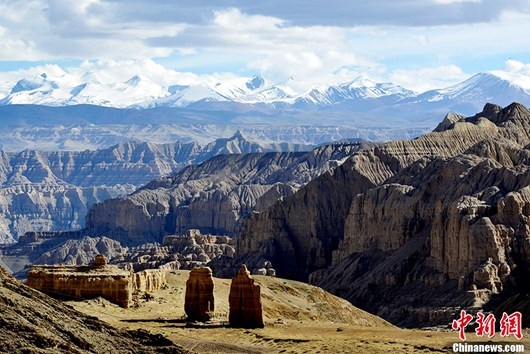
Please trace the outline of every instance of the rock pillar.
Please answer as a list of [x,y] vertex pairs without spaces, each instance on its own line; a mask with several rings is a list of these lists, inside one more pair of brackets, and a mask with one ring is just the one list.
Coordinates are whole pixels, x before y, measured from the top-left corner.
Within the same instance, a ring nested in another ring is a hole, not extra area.
[[250,274],[245,265],[242,265],[237,275],[232,280],[229,297],[229,304],[230,308],[229,317],[229,322],[232,327],[249,328],[263,328],[264,324],[262,314],[262,309],[260,295],[260,286],[254,283],[254,279],[250,278]]
[[214,297],[213,293],[214,285],[212,275],[212,270],[208,267],[198,267],[191,270],[189,278],[186,283],[185,306],[185,311],[189,321],[206,321],[210,320],[211,313],[214,311]]

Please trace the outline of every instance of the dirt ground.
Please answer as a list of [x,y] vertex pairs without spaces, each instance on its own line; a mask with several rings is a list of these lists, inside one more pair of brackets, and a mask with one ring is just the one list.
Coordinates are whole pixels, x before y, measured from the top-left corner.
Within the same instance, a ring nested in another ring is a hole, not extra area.
[[[261,286],[265,329],[235,329],[227,327],[229,280],[215,278],[215,290],[216,308],[211,323],[190,325],[185,322],[184,303],[185,283],[189,275],[188,271],[169,272],[167,288],[136,298],[134,307],[123,309],[101,298],[78,302],[68,302],[76,309],[99,318],[117,327],[132,329],[143,329],[162,334],[183,347],[201,353],[394,353],[453,352],[452,345],[460,341],[456,332],[448,330],[442,331],[408,330],[395,327],[377,317],[355,308],[351,304],[320,289],[298,282],[263,276],[253,276]],[[525,330],[523,339],[519,341],[512,336],[508,340],[497,335],[492,339],[492,343],[505,343],[522,344],[530,351],[530,331]],[[487,341],[468,333],[468,343],[486,343]]]

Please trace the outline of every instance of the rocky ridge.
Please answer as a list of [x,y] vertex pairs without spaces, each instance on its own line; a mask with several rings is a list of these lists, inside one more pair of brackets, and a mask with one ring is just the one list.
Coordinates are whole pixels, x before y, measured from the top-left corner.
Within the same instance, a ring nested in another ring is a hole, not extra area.
[[316,179],[296,193],[262,212],[253,214],[245,225],[237,247],[240,260],[258,254],[273,263],[279,275],[310,281],[396,323],[407,325],[446,323],[458,307],[479,308],[492,306],[510,292],[527,292],[525,279],[529,270],[530,229],[528,222],[529,204],[530,110],[516,103],[503,108],[488,103],[482,112],[472,117],[448,116],[434,132],[411,141],[393,142],[360,151],[335,170]]
[[[56,265],[79,266],[88,264],[98,255],[104,255],[111,265],[115,265],[122,269],[135,272],[151,269],[173,270],[184,269],[190,270],[196,267],[204,266],[210,262],[219,258],[232,260],[235,254],[235,240],[227,236],[203,235],[197,230],[193,229],[182,235],[169,235],[164,237],[163,244],[153,243],[148,243],[133,247],[125,247],[119,241],[103,236],[86,236],[83,232],[58,234],[50,233],[29,233],[21,238],[19,243],[5,247],[2,252],[7,256],[5,261],[18,278],[26,278],[28,270],[30,265]],[[264,269],[264,274],[274,275],[274,269]]]
[[127,197],[108,200],[93,206],[87,216],[87,228],[96,233],[109,235],[126,243],[140,244],[150,240],[160,242],[163,235],[184,232],[189,229],[198,229],[204,232],[229,235],[236,234],[244,218],[255,211],[264,210],[279,199],[292,194],[302,186],[323,173],[340,165],[349,156],[367,143],[339,143],[320,147],[310,152],[278,153],[258,153],[239,155],[223,155],[217,156],[197,166],[190,166],[173,175],[152,182]]
[[410,141],[396,141],[359,150],[342,165],[317,178],[292,196],[285,198],[269,209],[252,215],[246,224],[238,242],[238,255],[256,251],[269,256],[273,255],[273,264],[283,270],[283,276],[307,279],[308,274],[331,264],[332,250],[338,249],[338,243],[343,237],[345,219],[355,196],[379,185],[399,171],[424,157],[449,156],[463,152],[477,142],[495,135],[498,127],[488,119],[479,119],[476,123],[464,122],[451,130],[438,133],[431,133]]
[[232,137],[217,140],[202,147],[193,142],[187,143],[157,144],[146,142],[135,142],[121,143],[105,149],[90,151],[48,151],[26,150],[17,153],[0,151],[0,243],[11,243],[28,231],[76,230],[84,227],[85,217],[90,207],[95,203],[131,193],[137,188],[156,178],[160,178],[191,164],[200,162],[221,154],[248,153],[274,151],[296,151],[310,148],[301,144],[263,143],[259,144],[248,139],[238,130]]

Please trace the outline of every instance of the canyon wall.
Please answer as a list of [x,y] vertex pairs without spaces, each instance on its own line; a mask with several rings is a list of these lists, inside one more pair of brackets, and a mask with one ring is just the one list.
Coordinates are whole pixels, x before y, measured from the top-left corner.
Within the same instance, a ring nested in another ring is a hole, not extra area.
[[267,210],[252,214],[238,241],[238,254],[243,255],[257,251],[271,260],[281,276],[293,277],[299,279],[306,279],[311,272],[331,265],[333,251],[339,248],[339,243],[344,237],[345,220],[355,197],[379,185],[406,167],[423,158],[451,156],[463,152],[477,142],[497,135],[498,127],[488,119],[480,119],[475,122],[461,122],[456,128],[449,131],[434,132],[410,141],[398,141],[360,150],[339,167],[317,178],[292,196],[287,197]]
[[121,143],[105,149],[90,151],[48,151],[26,150],[19,152],[8,152],[0,151],[0,243],[10,243],[16,240],[26,232],[35,231],[57,231],[82,229],[85,225],[85,217],[89,209],[93,204],[132,193],[137,188],[153,180],[167,175],[193,163],[198,163],[221,154],[258,152],[309,149],[303,144],[291,144],[257,143],[249,140],[238,131],[233,137],[217,140],[202,147],[193,142],[187,143],[156,144],[145,142],[135,142]]
[[468,118],[449,115],[434,132],[411,141],[393,142],[358,152],[332,173],[321,176],[296,193],[263,212],[253,214],[245,225],[237,247],[239,260],[258,255],[271,261],[279,275],[310,281],[347,299],[357,305],[402,325],[446,323],[458,308],[465,307],[472,309],[487,308],[510,294],[529,291],[526,280],[530,270],[530,168],[530,111],[522,105],[513,104],[505,108],[487,104],[483,112]]
[[190,166],[173,175],[152,182],[126,198],[113,199],[94,205],[87,216],[87,227],[97,233],[105,233],[125,243],[137,244],[152,241],[161,242],[163,235],[182,233],[189,229],[198,229],[204,232],[217,234],[234,235],[239,231],[243,219],[257,210],[264,210],[280,199],[293,193],[314,178],[338,166],[350,155],[364,145],[359,143],[343,143],[320,147],[308,153],[259,153],[240,155],[224,155],[215,157],[197,166]]

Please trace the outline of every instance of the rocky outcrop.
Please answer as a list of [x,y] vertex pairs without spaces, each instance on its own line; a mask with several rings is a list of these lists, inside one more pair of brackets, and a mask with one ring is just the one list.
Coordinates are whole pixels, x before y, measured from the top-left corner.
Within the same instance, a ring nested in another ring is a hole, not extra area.
[[214,285],[211,268],[206,267],[199,267],[191,270],[189,278],[186,283],[185,304],[185,311],[189,321],[209,321],[215,308],[213,291],[214,289]]
[[23,269],[33,264],[62,265],[80,265],[87,264],[99,254],[104,255],[110,263],[122,269],[134,272],[139,272],[149,269],[163,269],[167,271],[171,270],[188,269],[207,265],[211,261],[221,257],[232,259],[235,253],[235,240],[227,236],[203,235],[197,230],[190,230],[184,235],[169,235],[164,238],[164,244],[147,243],[136,247],[124,247],[119,241],[103,236],[98,237],[86,236],[84,231],[56,233],[51,232],[43,233],[29,233],[23,236],[17,244],[2,247],[2,252],[6,257],[5,262],[11,267],[18,277],[22,279],[27,277],[27,271]]
[[177,235],[165,236],[163,240],[163,244],[169,246],[172,252],[179,255],[178,259],[181,263],[181,269],[192,269],[194,265],[198,263],[203,265],[220,256],[234,257],[235,253],[235,241],[233,238],[226,236],[202,235],[198,229],[192,229],[187,231],[185,235]]
[[334,145],[324,146],[307,153],[276,153],[217,156],[197,166],[191,166],[169,177],[154,181],[126,198],[109,200],[93,206],[87,217],[87,227],[129,243],[145,243],[146,239],[160,242],[164,234],[178,234],[194,228],[206,232],[229,235],[236,233],[240,226],[242,220],[256,210],[263,210],[285,196],[289,195],[315,177],[339,165],[349,156],[360,147],[360,143],[345,143]]
[[34,231],[52,231],[75,230],[83,227],[86,214],[92,204],[129,193],[135,189],[130,185],[79,187],[72,185],[50,181],[38,182],[26,181],[21,183],[4,185],[0,190],[0,243],[12,243],[27,232]]
[[173,253],[170,247],[157,244],[145,244],[140,246],[128,248],[127,252],[111,260],[111,262],[121,268],[135,272],[139,272],[148,269],[159,269],[162,267],[167,270],[173,270],[180,269],[181,265],[178,259],[181,258],[178,254]]
[[94,298],[101,296],[127,309],[132,302],[132,295],[134,290],[130,272],[122,270],[116,267],[98,267],[86,266],[82,267],[62,266],[33,266],[29,273],[26,285],[54,296],[62,296],[71,300],[75,299]]
[[254,279],[250,278],[250,274],[245,265],[242,265],[237,275],[232,280],[230,288],[229,301],[229,322],[232,327],[247,328],[263,328],[264,326],[262,311],[260,286],[254,283]]
[[150,292],[162,288],[166,283],[166,270],[145,270],[136,274],[107,264],[107,259],[102,255],[97,255],[90,266],[48,266],[44,265],[32,266],[27,279],[27,285],[52,295],[64,297],[70,299],[93,298],[101,296],[127,309],[132,303],[132,294],[136,292]]
[[353,303],[400,324],[409,325],[445,323],[457,307],[482,308],[493,298],[520,291],[530,269],[528,218],[530,214],[530,173],[528,167],[530,159],[530,111],[521,105],[513,104],[505,108],[487,104],[483,112],[469,118],[451,117],[434,132],[408,142],[394,142],[358,152],[332,173],[320,177],[295,194],[262,213],[254,214],[247,223],[237,246],[239,258],[256,253],[272,261],[279,275],[305,279],[348,299]]
[[52,265],[56,264],[75,265],[80,265],[87,264],[98,255],[102,255],[111,260],[118,258],[124,255],[128,252],[127,248],[122,246],[118,241],[105,237],[93,237],[85,236],[79,239],[71,239],[43,253],[40,257],[33,261],[34,264],[45,264]]
[[160,269],[150,269],[139,272],[133,274],[133,283],[135,291],[142,292],[151,292],[160,289],[167,285],[166,276],[166,270]]
[[82,354],[95,353],[188,353],[185,350],[159,335],[153,335],[143,330],[129,331],[116,329],[92,316],[88,316],[79,312],[55,299],[22,284],[8,275],[0,267],[0,294],[1,314],[0,321],[2,328],[0,332],[0,351],[4,353],[37,353],[41,352],[52,353],[78,353]]
[[212,260],[222,257],[234,258],[235,250],[235,242],[232,238],[225,236],[203,235],[197,230],[189,230],[185,235],[171,235],[164,237],[163,245],[155,244],[146,244],[130,248],[125,252],[113,258],[111,263],[118,265],[121,268],[137,272],[146,269],[161,269],[172,270],[185,269],[190,270],[194,268],[204,266]]
[[257,251],[271,260],[280,276],[306,279],[311,272],[328,267],[332,262],[332,252],[338,248],[344,234],[344,224],[355,196],[378,186],[398,172],[422,158],[451,156],[463,152],[481,140],[497,135],[499,127],[485,117],[474,122],[464,122],[447,131],[431,133],[411,141],[398,141],[360,150],[339,167],[320,176],[293,195],[285,198],[264,212],[254,213],[245,224],[237,247],[239,256]]

